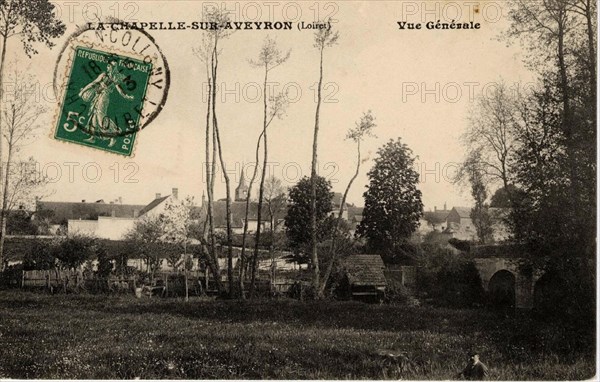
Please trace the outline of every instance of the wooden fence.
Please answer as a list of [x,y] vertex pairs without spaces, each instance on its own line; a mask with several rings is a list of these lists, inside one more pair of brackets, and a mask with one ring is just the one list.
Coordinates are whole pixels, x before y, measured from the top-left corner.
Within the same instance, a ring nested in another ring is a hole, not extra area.
[[[133,293],[139,288],[146,287],[150,294],[159,295],[166,297],[184,296],[186,291],[185,276],[183,272],[157,272],[152,281],[140,279],[136,276],[121,277],[114,275],[103,278],[81,272],[62,270],[31,270],[22,272],[21,288],[42,288],[52,292],[80,292],[103,293]],[[187,288],[189,295],[216,294],[217,290],[216,284],[212,278],[206,278],[205,272],[197,271],[187,271]],[[293,284],[290,280],[282,279],[277,279],[273,284],[267,279],[256,279],[256,290],[260,293],[286,293]],[[245,284],[245,291],[249,290],[250,283],[248,280]],[[223,280],[224,287],[228,289],[227,281]]]

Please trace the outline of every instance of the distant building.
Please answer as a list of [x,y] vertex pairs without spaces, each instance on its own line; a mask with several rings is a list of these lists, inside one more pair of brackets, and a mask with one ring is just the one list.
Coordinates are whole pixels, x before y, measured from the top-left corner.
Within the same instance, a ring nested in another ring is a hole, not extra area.
[[422,218],[425,223],[426,228],[427,232],[432,230],[441,232],[447,228],[446,222],[447,218],[451,210],[447,210],[446,203],[444,203],[444,208],[440,210],[435,205],[433,211],[425,211]]
[[[444,232],[451,234],[453,238],[463,240],[478,241],[477,230],[471,218],[471,212],[472,208],[468,207],[454,207],[450,212],[446,220],[446,229]],[[504,208],[489,208],[489,211],[492,223],[492,237],[495,242],[500,242],[508,240],[510,236],[509,230],[505,223],[505,219],[508,213],[508,209]]]

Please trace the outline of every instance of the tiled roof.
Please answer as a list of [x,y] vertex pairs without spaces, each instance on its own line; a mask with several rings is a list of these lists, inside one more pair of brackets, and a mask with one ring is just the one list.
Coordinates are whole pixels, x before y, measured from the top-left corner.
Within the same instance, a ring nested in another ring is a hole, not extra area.
[[54,212],[51,218],[51,224],[59,224],[70,219],[95,219],[99,216],[111,216],[114,210],[115,217],[127,217],[134,218],[134,211],[141,211],[145,206],[143,205],[99,203],[71,202],[38,201],[36,207],[36,211],[47,210]]
[[428,211],[424,212],[423,218],[427,221],[432,224],[437,224],[445,222],[447,217],[450,212],[450,210],[436,210],[434,211]]
[[455,207],[452,209],[456,210],[456,211],[461,218],[470,218],[470,216],[472,208],[470,207]]
[[351,255],[345,260],[345,264],[350,284],[360,286],[386,286],[386,279],[384,273],[385,265],[380,255],[368,255],[362,254],[360,255]]
[[170,197],[170,195],[168,195],[163,197],[154,199],[154,200],[147,205],[139,212],[139,216],[142,216],[148,212],[153,209],[164,201]]

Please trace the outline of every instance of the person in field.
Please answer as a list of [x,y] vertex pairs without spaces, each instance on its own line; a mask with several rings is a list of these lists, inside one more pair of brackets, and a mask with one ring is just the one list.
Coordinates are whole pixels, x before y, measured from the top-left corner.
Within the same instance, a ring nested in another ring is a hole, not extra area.
[[488,370],[487,366],[480,361],[478,352],[474,351],[469,353],[469,361],[467,365],[462,372],[457,375],[467,380],[485,380],[488,375]]

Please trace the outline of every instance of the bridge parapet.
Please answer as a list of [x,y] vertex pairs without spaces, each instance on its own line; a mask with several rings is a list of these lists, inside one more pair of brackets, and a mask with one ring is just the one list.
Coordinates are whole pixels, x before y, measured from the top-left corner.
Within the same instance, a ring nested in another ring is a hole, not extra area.
[[517,258],[521,259],[529,257],[529,254],[525,246],[521,244],[514,244],[507,244],[481,245],[475,245],[470,248],[469,255],[474,258]]

